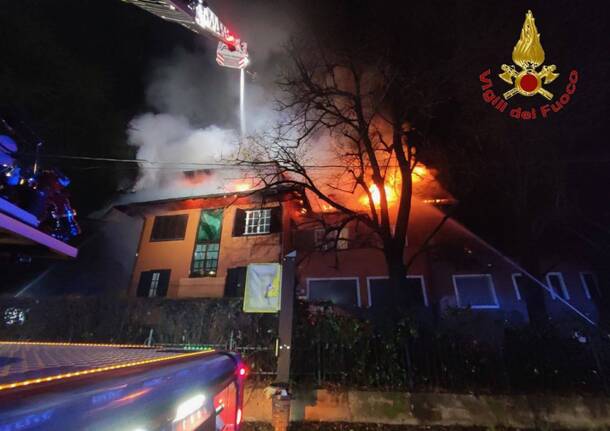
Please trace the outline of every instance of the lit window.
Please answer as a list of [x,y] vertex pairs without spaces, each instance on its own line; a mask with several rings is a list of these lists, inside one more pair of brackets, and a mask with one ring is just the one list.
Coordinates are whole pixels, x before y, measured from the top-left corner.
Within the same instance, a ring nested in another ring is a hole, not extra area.
[[244,234],[248,235],[259,234],[263,234],[270,233],[271,223],[271,209],[250,210],[246,211],[245,227]]
[[160,275],[160,273],[156,272],[152,274],[152,276],[151,283],[149,288],[148,297],[156,297],[158,294],[158,290]]
[[218,263],[219,247],[219,243],[205,243],[201,244],[196,244],[192,266],[192,276],[212,276],[216,275]]
[[473,309],[486,309],[499,308],[499,304],[492,278],[490,274],[470,274],[468,275],[453,275],[453,281],[458,307],[469,307]]
[[559,272],[549,272],[546,276],[547,285],[551,290],[551,295],[552,299],[556,299],[560,296],[565,300],[570,300],[570,296],[564,281],[562,274]]

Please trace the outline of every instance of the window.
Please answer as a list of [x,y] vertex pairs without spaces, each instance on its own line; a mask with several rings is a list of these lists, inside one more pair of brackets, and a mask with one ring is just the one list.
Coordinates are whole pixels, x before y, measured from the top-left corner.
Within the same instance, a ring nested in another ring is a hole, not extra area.
[[217,272],[219,256],[221,231],[223,209],[214,209],[212,210],[202,210],[201,212],[191,267],[191,277],[216,276]]
[[155,217],[152,231],[150,241],[161,241],[184,240],[188,217],[187,213],[182,215],[164,216],[159,216]]
[[236,209],[233,230],[233,236],[240,236],[263,235],[282,232],[282,206],[276,206],[274,207],[251,210]]
[[245,226],[244,235],[263,234],[270,233],[271,223],[271,209],[261,209],[259,210],[250,210],[246,211]]
[[587,299],[592,299],[596,295],[601,296],[598,284],[597,285],[597,280],[594,274],[589,272],[580,272],[580,277],[583,288]]
[[499,308],[499,304],[491,274],[473,274],[471,275],[453,275],[453,281],[458,307],[470,307],[473,309],[488,309]]
[[549,272],[546,276],[547,285],[551,290],[551,296],[554,301],[561,295],[562,298],[566,300],[570,300],[570,296],[564,281],[562,274],[559,272]]
[[211,243],[209,244],[196,244],[192,266],[192,276],[215,276],[217,271],[219,250],[219,243]]
[[168,289],[171,271],[168,269],[156,269],[142,272],[141,271],[139,283],[137,289],[137,296],[149,298],[158,297],[166,297]]
[[158,292],[158,289],[160,274],[159,272],[154,272],[152,275],[151,283],[150,284],[148,293],[148,297],[156,297]]
[[331,302],[337,305],[360,306],[359,282],[357,278],[336,278],[322,279],[314,278],[307,280],[308,294],[308,300],[312,301]]
[[[336,229],[328,231],[323,228],[315,229],[314,233],[314,237],[316,248],[320,249],[324,251],[331,250],[335,248],[335,244],[337,250],[344,250],[348,248],[349,232],[348,227],[343,227],[340,232]],[[339,232],[339,239],[337,239],[337,235]]]
[[522,274],[520,273],[513,273],[512,276],[513,288],[514,286],[515,293],[517,300],[521,301],[522,300],[522,296],[521,291],[524,284],[524,279]]
[[[368,290],[369,306],[378,309],[386,309],[392,306],[395,299],[391,294],[389,286],[389,281],[388,277],[367,277]],[[411,275],[407,277],[405,287],[407,289],[413,289],[412,291],[416,296],[418,300],[426,306],[428,306],[428,300],[424,277],[420,275]]]

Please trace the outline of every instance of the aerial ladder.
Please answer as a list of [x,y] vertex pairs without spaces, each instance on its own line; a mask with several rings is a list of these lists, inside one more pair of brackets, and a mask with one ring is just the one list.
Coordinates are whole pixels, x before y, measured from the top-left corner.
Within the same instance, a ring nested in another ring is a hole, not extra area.
[[206,0],[121,0],[141,8],[167,21],[177,23],[198,34],[214,38],[218,41],[216,60],[219,65],[226,67],[244,70],[249,66],[249,60],[247,43],[241,40],[229,30],[211,9]]

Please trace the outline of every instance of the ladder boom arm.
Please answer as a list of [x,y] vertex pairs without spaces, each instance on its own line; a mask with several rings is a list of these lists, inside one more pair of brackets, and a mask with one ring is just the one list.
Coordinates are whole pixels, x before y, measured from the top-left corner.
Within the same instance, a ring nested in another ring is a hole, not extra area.
[[192,31],[199,34],[212,37],[232,48],[236,46],[236,38],[209,7],[206,2],[199,0],[121,0],[134,5],[162,18],[162,19],[182,25]]

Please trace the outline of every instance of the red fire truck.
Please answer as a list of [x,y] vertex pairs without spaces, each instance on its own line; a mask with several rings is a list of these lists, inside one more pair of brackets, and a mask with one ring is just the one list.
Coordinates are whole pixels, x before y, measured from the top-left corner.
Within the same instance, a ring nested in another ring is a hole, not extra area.
[[57,343],[37,342],[0,342],[0,431],[49,430],[135,431],[238,431],[242,416],[243,385],[246,371],[238,355],[206,349],[197,350],[125,345]]

